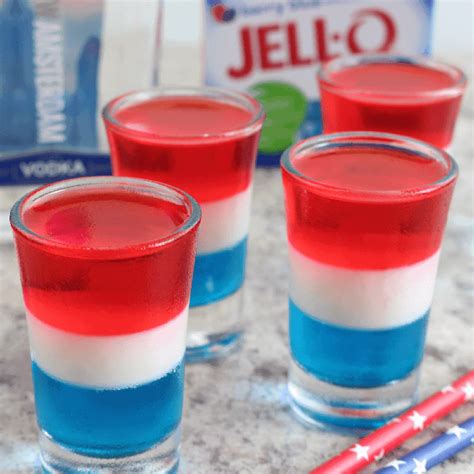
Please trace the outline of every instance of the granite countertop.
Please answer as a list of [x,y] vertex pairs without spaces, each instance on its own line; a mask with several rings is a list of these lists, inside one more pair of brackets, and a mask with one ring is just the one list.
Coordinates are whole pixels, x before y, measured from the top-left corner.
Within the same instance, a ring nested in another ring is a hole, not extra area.
[[[196,474],[304,473],[354,442],[355,438],[305,428],[293,419],[287,403],[285,389],[288,358],[287,327],[287,264],[282,189],[278,170],[257,170],[256,177],[247,274],[245,310],[247,329],[241,350],[222,361],[188,366],[186,370],[186,398],[183,425],[182,459],[180,472]],[[447,384],[474,366],[473,281],[474,226],[472,181],[473,175],[473,139],[474,113],[471,96],[465,101],[452,152],[460,165],[461,173],[455,194],[443,248],[427,340],[426,354],[422,368],[421,394],[423,398]],[[26,328],[14,251],[12,244],[2,243],[0,250],[0,474],[34,472],[37,459],[36,430]],[[388,461],[421,444],[450,426],[474,415],[474,403],[461,408],[448,418],[437,423],[384,460]],[[440,467],[433,469],[432,473],[467,474],[473,471],[473,451],[471,447]]]

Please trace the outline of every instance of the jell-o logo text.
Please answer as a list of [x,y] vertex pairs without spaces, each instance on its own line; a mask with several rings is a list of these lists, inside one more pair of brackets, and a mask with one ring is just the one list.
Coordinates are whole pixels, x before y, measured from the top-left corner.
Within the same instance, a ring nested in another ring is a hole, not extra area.
[[[351,23],[346,31],[341,32],[331,29],[331,23],[330,18],[315,18],[312,22],[312,53],[303,52],[301,39],[303,35],[299,32],[300,25],[295,21],[290,21],[283,23],[274,22],[257,26],[244,26],[239,30],[240,54],[241,59],[240,64],[235,64],[227,68],[228,77],[235,79],[241,79],[246,77],[256,70],[267,71],[276,70],[291,67],[300,67],[326,61],[339,56],[344,52],[354,53],[373,52],[385,52],[390,50],[397,36],[397,27],[395,21],[388,12],[378,9],[362,9],[354,13]],[[361,30],[367,22],[377,23],[376,28],[380,37],[372,41],[369,47],[365,47],[362,38]]]

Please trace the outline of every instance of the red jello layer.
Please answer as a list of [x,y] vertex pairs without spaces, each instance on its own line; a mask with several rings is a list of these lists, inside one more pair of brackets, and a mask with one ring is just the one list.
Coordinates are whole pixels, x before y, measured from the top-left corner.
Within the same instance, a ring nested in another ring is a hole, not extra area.
[[117,189],[108,191],[90,190],[86,187],[48,195],[26,206],[23,212],[23,221],[27,227],[42,238],[42,244],[24,234],[17,233],[16,240],[20,264],[25,303],[28,310],[45,323],[69,332],[92,335],[126,334],[153,328],[172,319],[186,307],[189,297],[194,255],[195,230],[180,238],[147,250],[145,244],[168,238],[190,215],[185,206],[154,198],[145,194],[138,194]]
[[[446,164],[411,154],[388,149],[356,148],[339,149],[320,153],[307,152],[292,159],[292,166],[305,177],[297,177],[283,167],[283,179],[285,187],[289,242],[307,256],[320,262],[342,267],[360,269],[382,269],[398,267],[418,262],[433,255],[440,247],[453,188],[452,184],[437,188],[431,185],[446,175]],[[427,189],[424,194],[419,189]]]
[[168,183],[188,192],[201,202],[206,202],[225,198],[247,189],[251,180],[258,144],[259,132],[242,133],[251,123],[254,115],[251,111],[230,103],[203,97],[185,96],[164,96],[125,106],[114,114],[115,118],[123,127],[109,125],[108,131],[114,174],[118,175],[140,177]]
[[406,135],[426,141],[440,147],[445,147],[450,144],[461,101],[462,89],[453,89],[459,79],[445,71],[420,65],[400,63],[375,63],[357,65],[329,73],[328,78],[320,80],[324,133],[361,130],[379,131]]
[[66,245],[76,245],[93,249],[120,249],[166,238],[179,228],[189,216],[189,210],[183,205],[165,200],[160,200],[152,195],[134,193],[123,189],[95,190],[77,188],[66,192],[60,192],[51,197],[47,195],[26,208],[23,213],[23,223],[32,231],[55,242]]
[[335,86],[351,89],[355,88],[364,92],[380,93],[382,97],[386,94],[395,94],[399,97],[414,94],[424,94],[427,92],[433,92],[452,87],[456,82],[457,79],[452,77],[452,75],[445,71],[421,65],[405,63],[369,63],[356,65],[335,71],[330,74],[330,80]]

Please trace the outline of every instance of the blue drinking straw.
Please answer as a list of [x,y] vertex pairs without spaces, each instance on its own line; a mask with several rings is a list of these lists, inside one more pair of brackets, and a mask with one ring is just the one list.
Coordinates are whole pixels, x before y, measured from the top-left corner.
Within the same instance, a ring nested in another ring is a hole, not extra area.
[[402,457],[393,461],[373,474],[392,474],[396,473],[403,474],[421,474],[426,472],[435,466],[450,458],[460,451],[474,444],[474,416],[459,425],[455,425],[446,432]]

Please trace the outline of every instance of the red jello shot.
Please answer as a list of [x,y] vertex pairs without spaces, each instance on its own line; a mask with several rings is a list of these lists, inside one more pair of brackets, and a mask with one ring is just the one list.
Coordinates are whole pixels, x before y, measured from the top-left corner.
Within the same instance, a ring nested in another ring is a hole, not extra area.
[[323,65],[319,73],[319,82],[324,133],[355,131],[374,131],[398,134],[418,139],[444,149],[450,146],[455,126],[467,80],[463,72],[455,67],[428,59],[390,55],[356,55],[336,59]]
[[242,303],[253,177],[259,137],[264,118],[262,106],[253,98],[244,94],[215,88],[176,88],[162,87],[154,90],[128,93],[111,101],[104,110],[104,119],[110,145],[113,173],[117,175],[138,177],[171,184],[191,194],[199,203],[202,213],[192,285],[186,359],[192,361],[206,360],[226,355],[237,348],[242,331]]
[[288,387],[290,404],[297,416],[307,425],[321,425],[338,430],[356,432],[374,429],[408,408],[415,400],[444,229],[457,176],[457,165],[448,153],[426,143],[403,136],[373,132],[351,132],[317,137],[295,144],[282,157],[282,171],[286,205],[289,259],[289,337],[291,356]]
[[40,430],[41,458],[45,472],[107,471],[136,472],[146,462],[152,472],[173,472],[179,461],[179,445],[184,385],[184,359],[188,310],[194,261],[196,236],[200,218],[199,206],[191,197],[174,188],[145,180],[113,177],[94,177],[68,180],[45,186],[25,196],[14,205],[11,215],[19,263],[29,337],[37,420]]

